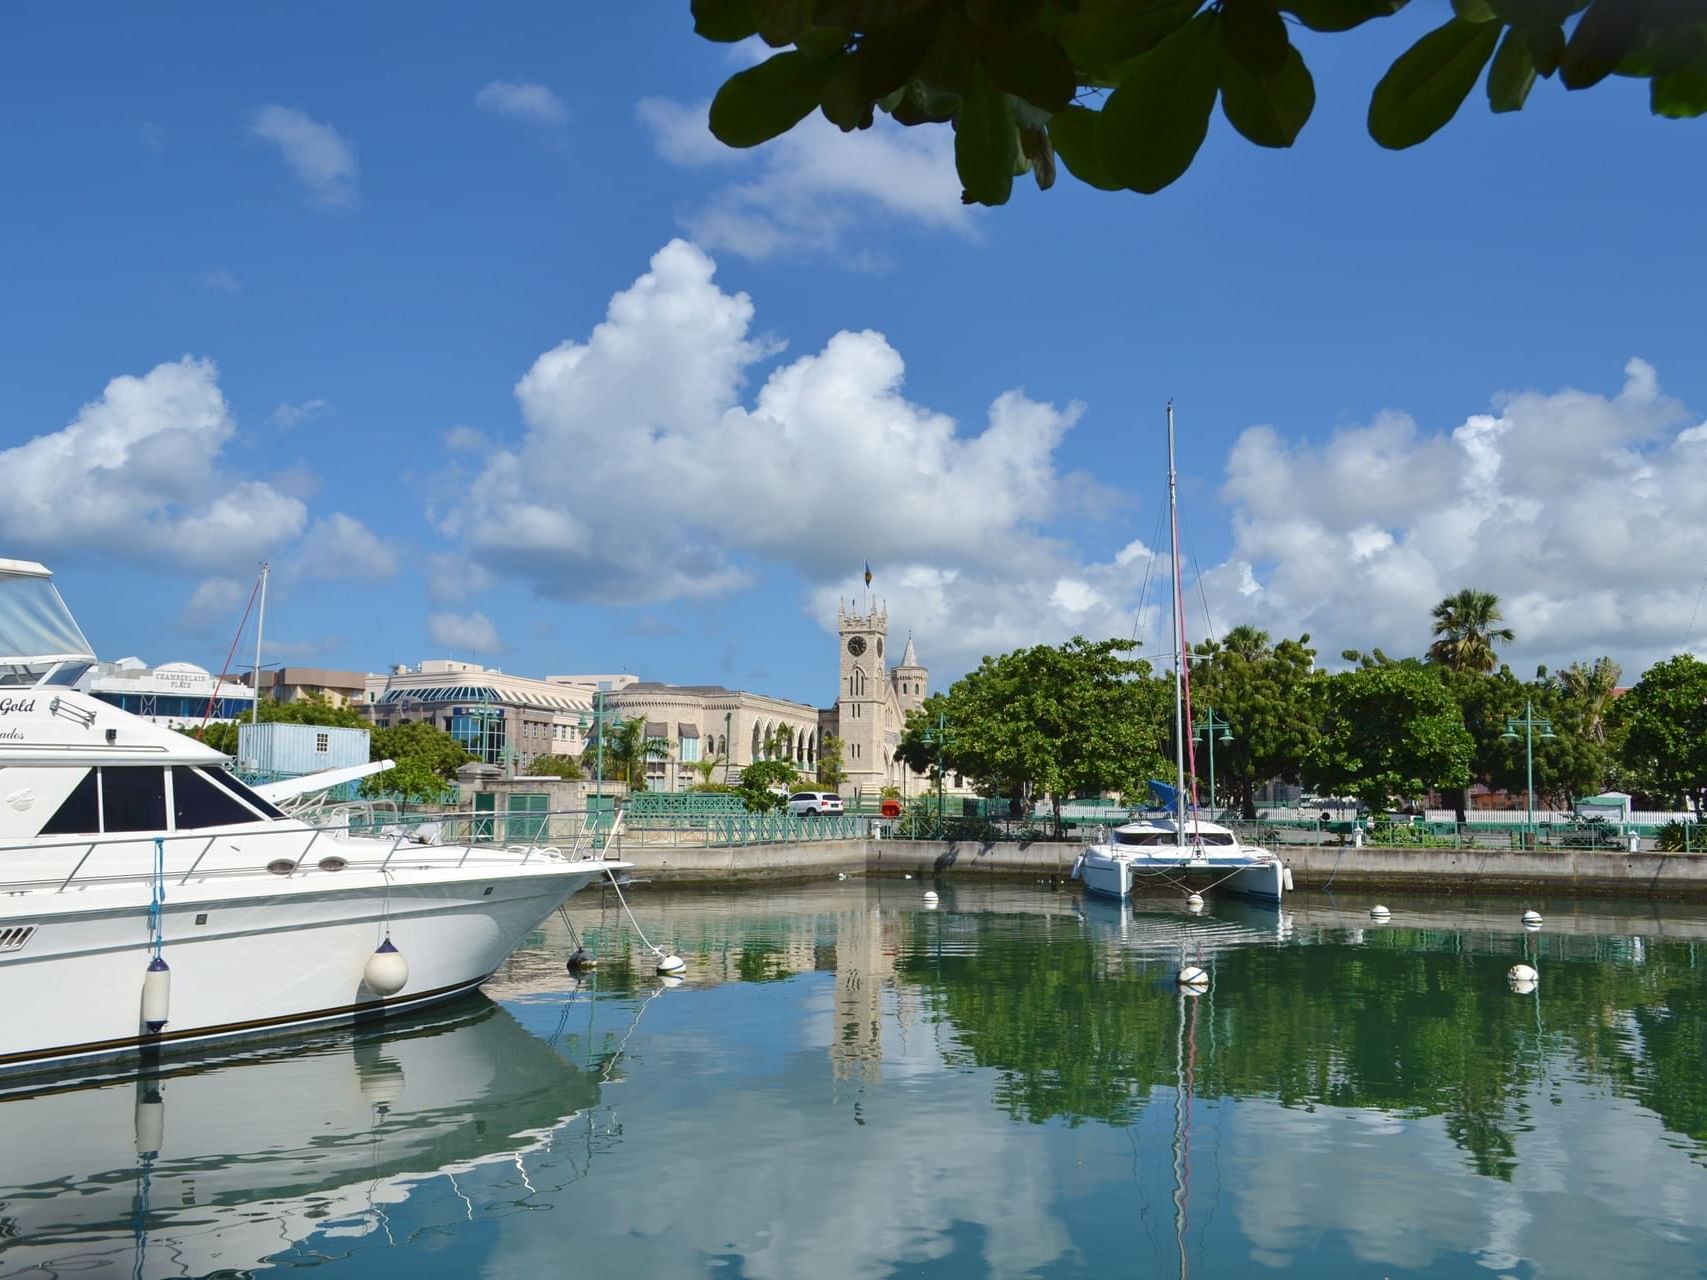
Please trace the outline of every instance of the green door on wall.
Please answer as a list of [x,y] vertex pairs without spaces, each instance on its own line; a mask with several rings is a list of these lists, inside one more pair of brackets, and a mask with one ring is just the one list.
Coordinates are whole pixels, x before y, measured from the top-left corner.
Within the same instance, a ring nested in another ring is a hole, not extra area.
[[542,841],[547,826],[548,796],[542,793],[513,793],[508,796],[505,843],[528,844]]
[[492,816],[495,812],[495,796],[490,793],[478,793],[473,796],[475,818],[472,824],[471,842],[491,842],[494,838],[494,821]]

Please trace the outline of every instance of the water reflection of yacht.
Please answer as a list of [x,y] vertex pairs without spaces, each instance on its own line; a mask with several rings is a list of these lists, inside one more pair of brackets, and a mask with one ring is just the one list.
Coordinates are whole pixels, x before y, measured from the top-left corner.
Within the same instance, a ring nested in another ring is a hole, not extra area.
[[81,1273],[147,1276],[243,1273],[321,1233],[357,1239],[380,1231],[386,1213],[424,1183],[501,1161],[521,1162],[573,1116],[598,1102],[598,1078],[571,1064],[496,1005],[482,999],[437,1016],[422,1015],[391,1027],[334,1032],[97,1086],[14,1094],[0,1104],[0,1275]]
[[1079,902],[1084,922],[1099,934],[1116,942],[1122,950],[1168,958],[1188,955],[1195,960],[1216,952],[1244,946],[1269,945],[1289,940],[1293,933],[1293,914],[1277,905],[1217,899],[1211,911],[1188,911],[1177,899],[1131,899],[1124,901],[1088,895]]

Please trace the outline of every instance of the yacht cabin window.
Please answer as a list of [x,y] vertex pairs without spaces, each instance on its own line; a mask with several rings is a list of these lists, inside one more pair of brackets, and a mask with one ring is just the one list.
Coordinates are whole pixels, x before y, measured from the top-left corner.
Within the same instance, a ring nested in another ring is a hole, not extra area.
[[94,834],[100,831],[97,775],[95,769],[88,769],[77,785],[41,829],[41,835]]
[[102,799],[102,829],[106,832],[158,832],[166,829],[165,771],[156,765],[135,767],[108,767],[99,770]]
[[255,821],[257,816],[234,796],[197,770],[186,766],[174,766],[172,770],[174,828],[179,831]]

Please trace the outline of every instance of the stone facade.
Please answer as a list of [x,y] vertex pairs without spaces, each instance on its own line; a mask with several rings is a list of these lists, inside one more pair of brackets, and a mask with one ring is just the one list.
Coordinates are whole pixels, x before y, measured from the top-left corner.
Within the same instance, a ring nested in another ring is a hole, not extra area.
[[842,743],[844,788],[870,793],[890,785],[913,795],[924,785],[924,775],[911,771],[894,759],[908,712],[922,706],[928,691],[928,670],[918,660],[910,635],[899,665],[890,668],[887,661],[888,621],[886,606],[869,603],[863,611],[850,611],[845,602],[838,607],[839,672],[838,697],[834,708],[821,719],[821,723],[833,722],[833,731]]

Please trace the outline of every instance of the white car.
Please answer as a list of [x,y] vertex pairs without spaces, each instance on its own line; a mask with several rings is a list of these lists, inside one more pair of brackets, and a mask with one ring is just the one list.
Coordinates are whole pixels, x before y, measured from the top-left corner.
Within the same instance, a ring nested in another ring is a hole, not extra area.
[[812,791],[791,793],[786,804],[790,814],[802,816],[815,816],[844,813],[844,805],[840,796],[834,792]]

